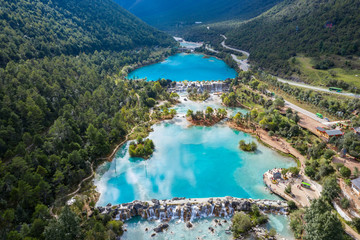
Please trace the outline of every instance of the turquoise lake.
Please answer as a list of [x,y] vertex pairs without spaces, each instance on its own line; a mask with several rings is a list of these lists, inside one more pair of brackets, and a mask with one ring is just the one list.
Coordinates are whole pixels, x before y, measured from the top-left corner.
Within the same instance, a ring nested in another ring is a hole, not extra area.
[[[188,101],[176,106],[178,114],[175,119],[157,124],[153,126],[154,131],[148,137],[154,141],[156,148],[152,157],[146,161],[130,157],[128,152],[129,142],[122,146],[111,163],[107,163],[97,170],[100,175],[94,182],[101,194],[98,205],[115,204],[130,202],[134,200],[165,199],[176,197],[198,198],[231,196],[235,197],[252,198],[277,199],[276,195],[271,195],[265,188],[262,176],[264,172],[275,167],[288,167],[297,165],[292,159],[285,157],[270,149],[258,143],[258,151],[254,153],[249,153],[241,151],[238,146],[238,142],[243,139],[248,142],[253,141],[257,142],[256,138],[248,134],[234,130],[221,123],[211,127],[189,127],[184,115],[189,108],[196,110],[204,109],[208,106],[222,107],[215,102],[196,103]],[[245,113],[245,109],[228,109],[230,113],[234,114],[238,111]]]
[[[152,157],[146,161],[130,157],[128,153],[129,143],[123,145],[116,155],[113,161],[106,163],[97,169],[95,184],[101,195],[97,205],[103,206],[109,203],[116,204],[130,202],[134,200],[167,199],[178,197],[196,198],[233,196],[247,198],[280,199],[276,196],[271,194],[266,190],[262,177],[264,172],[275,167],[285,167],[296,166],[295,162],[290,158],[285,157],[270,149],[258,143],[258,151],[254,153],[248,153],[241,151],[238,147],[238,143],[241,139],[258,142],[255,138],[248,134],[231,129],[223,123],[210,127],[200,127],[190,126],[185,118],[187,109],[204,110],[208,106],[215,108],[221,108],[219,97],[213,95],[211,99],[205,102],[184,101],[185,96],[181,96],[181,102],[175,108],[179,114],[172,120],[162,122],[153,126],[153,130],[148,137],[154,141],[156,149]],[[212,223],[212,219],[195,220],[193,229],[189,230],[183,222],[169,221],[169,230],[152,238],[152,229],[161,223],[157,221],[143,221],[138,218],[127,221],[125,226],[127,230],[121,239],[169,239],[173,240],[202,238],[203,239],[232,239],[231,235],[226,234],[225,230],[229,227],[230,221],[220,226],[215,227],[215,234],[210,234],[208,228]],[[282,238],[294,239],[286,216],[276,215],[269,215],[268,229],[275,228]],[[239,108],[226,108],[230,116],[240,112],[246,114],[247,110]],[[151,231],[144,231],[147,227]]]
[[169,79],[173,81],[182,81],[186,80],[191,81],[216,80],[224,80],[228,78],[234,78],[237,74],[235,70],[231,68],[223,61],[214,57],[206,58],[201,54],[190,54],[180,53],[182,54],[177,54],[168,58],[162,62],[146,66],[135,70],[129,73],[128,79],[146,79],[150,81],[155,81],[161,78]]

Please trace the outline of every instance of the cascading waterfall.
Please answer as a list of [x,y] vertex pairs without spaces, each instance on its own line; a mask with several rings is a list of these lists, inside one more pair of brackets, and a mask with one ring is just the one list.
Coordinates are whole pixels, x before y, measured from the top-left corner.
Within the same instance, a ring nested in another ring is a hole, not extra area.
[[155,213],[155,212],[153,208],[150,208],[148,211],[148,219],[150,220],[157,219]]
[[253,204],[259,206],[260,210],[267,212],[275,212],[281,214],[288,214],[288,207],[286,201],[241,199],[240,199],[229,197],[231,198],[216,199],[215,201],[211,199],[204,201],[189,200],[185,203],[183,198],[178,201],[174,200],[169,204],[163,199],[163,204],[158,200],[154,200],[154,202],[148,202],[134,201],[133,203],[129,203],[116,206],[98,207],[98,210],[103,214],[111,214],[114,219],[124,221],[128,220],[135,216],[140,216],[144,219],[151,220],[170,221],[168,220],[179,219],[184,222],[188,221],[192,222],[196,219],[210,217],[225,217],[223,218],[231,217],[237,211],[250,211]]
[[165,212],[160,212],[159,214],[159,218],[161,221],[166,220],[166,216]]
[[227,217],[228,215],[227,211],[226,210],[225,204],[223,202],[221,205],[221,210],[219,216],[222,217]]
[[199,210],[198,206],[194,205],[191,207],[191,215],[190,222],[193,222],[196,218],[197,220],[197,218],[199,214]]

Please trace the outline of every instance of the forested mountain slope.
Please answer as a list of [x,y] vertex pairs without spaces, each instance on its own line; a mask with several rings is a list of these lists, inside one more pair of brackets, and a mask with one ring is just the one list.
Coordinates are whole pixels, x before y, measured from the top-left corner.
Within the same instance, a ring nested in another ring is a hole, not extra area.
[[172,31],[179,27],[193,24],[196,22],[213,22],[234,19],[248,19],[258,15],[270,8],[281,0],[200,0],[196,1],[188,0],[177,1],[159,0],[114,0],[119,4],[140,18],[152,25],[161,29]]
[[170,46],[174,41],[167,35],[149,26],[122,8],[117,4],[110,0],[42,0],[0,0],[0,66],[4,66],[11,60],[39,58],[46,56],[53,56],[63,54],[68,54],[75,55],[81,52],[92,52],[96,50],[111,50],[116,51],[130,49],[137,47],[152,46]]
[[[162,59],[171,53],[172,49],[155,47],[157,46],[170,47],[177,43],[169,36],[149,26],[110,0],[27,0],[0,0],[0,176],[0,239],[12,240],[25,239],[49,239],[53,240],[76,239],[114,239],[122,233],[120,222],[111,222],[110,216],[100,216],[95,212],[91,216],[81,215],[83,204],[80,200],[76,214],[66,209],[60,214],[69,193],[75,190],[83,179],[91,175],[91,166],[97,167],[134,126],[149,119],[149,97],[152,103],[157,99],[166,99],[168,95],[159,82],[153,83],[122,80],[117,76],[124,66],[148,64]],[[86,201],[94,201],[91,186],[86,189]],[[54,212],[60,216],[58,221],[50,215],[49,208],[55,205]]]
[[254,60],[262,66],[271,69],[275,72],[279,69],[286,72],[291,70],[287,61],[292,56],[299,53],[304,53],[310,56],[317,56],[326,54],[349,55],[360,55],[360,1],[356,0],[286,0],[255,19],[244,23],[229,31],[226,34],[228,38],[227,44],[249,51],[251,54],[251,59]]

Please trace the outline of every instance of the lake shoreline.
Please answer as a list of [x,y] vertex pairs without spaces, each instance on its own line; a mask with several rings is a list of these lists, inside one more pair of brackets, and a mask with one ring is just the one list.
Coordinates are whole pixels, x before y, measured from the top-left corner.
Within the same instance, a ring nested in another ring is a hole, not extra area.
[[258,140],[261,143],[265,146],[287,156],[291,156],[296,162],[299,166],[299,161],[302,161],[299,159],[299,155],[303,156],[288,143],[284,139],[279,137],[275,138],[268,135],[268,132],[256,126],[255,130],[254,130],[248,127],[236,125],[235,123],[231,121],[227,121],[227,125],[231,128],[240,131],[254,135]]
[[165,79],[169,79],[175,82],[189,81],[193,82],[200,81],[223,81],[229,78],[234,78],[238,75],[236,69],[232,68],[221,59],[201,53],[196,52],[192,53],[179,53],[169,56],[163,60],[156,63],[150,64],[142,67],[140,66],[129,72],[125,78],[129,80],[139,80],[156,81],[163,78]]

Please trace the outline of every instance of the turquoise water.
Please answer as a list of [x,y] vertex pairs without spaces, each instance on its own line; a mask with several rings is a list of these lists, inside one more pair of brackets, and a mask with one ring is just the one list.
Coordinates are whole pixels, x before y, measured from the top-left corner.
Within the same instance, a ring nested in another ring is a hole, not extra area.
[[[248,153],[240,151],[238,147],[239,140],[256,141],[251,135],[230,129],[225,125],[220,123],[212,127],[190,127],[184,116],[189,108],[195,110],[204,110],[208,106],[215,108],[224,107],[219,104],[219,97],[213,96],[205,102],[184,101],[184,96],[181,96],[181,103],[174,108],[179,112],[173,120],[160,123],[154,126],[149,138],[154,141],[156,149],[152,157],[147,161],[130,157],[128,153],[129,143],[125,144],[119,151],[111,163],[107,163],[98,169],[95,184],[101,195],[97,205],[101,206],[110,203],[115,204],[129,202],[134,200],[167,199],[175,197],[199,198],[204,197],[220,197],[229,196],[251,198],[278,199],[275,195],[271,195],[265,188],[262,178],[264,172],[275,167],[288,167],[297,165],[294,161],[258,143],[259,150],[255,153]],[[212,223],[212,219],[204,219],[195,221],[193,230],[186,229],[184,222],[171,221],[169,230],[151,237],[152,229],[161,223],[157,221],[142,221],[138,218],[126,222],[127,231],[121,239],[195,239],[200,236],[204,239],[232,239],[232,236],[225,233],[230,223],[224,223],[220,226],[215,227],[216,234],[210,234],[208,228]],[[283,216],[269,215],[269,221],[268,228],[275,228],[279,234],[287,239],[293,239],[287,217]],[[245,114],[248,110],[237,108],[226,108],[230,116],[240,112]],[[143,230],[149,228],[148,232]]]
[[275,167],[287,167],[296,165],[293,160],[282,156],[274,151],[259,144],[259,150],[255,153],[249,153],[238,150],[238,142],[242,139],[248,142],[257,140],[248,134],[233,130],[223,125],[218,125],[211,127],[188,127],[184,119],[177,119],[172,122],[164,122],[154,126],[154,131],[148,137],[154,141],[156,149],[152,157],[147,161],[129,157],[128,151],[129,143],[122,147],[111,164],[109,169],[96,183],[101,194],[98,205],[115,204],[129,202],[134,200],[165,199],[176,197],[198,198],[231,196],[235,197],[277,199],[274,195],[269,194],[264,187],[262,176],[264,172]]
[[155,81],[161,78],[169,79],[175,81],[182,81],[186,80],[191,81],[216,80],[224,80],[228,78],[232,78],[236,77],[236,71],[228,66],[224,61],[218,59],[213,57],[209,58],[204,58],[204,55],[200,54],[187,54],[183,53],[181,54],[177,54],[166,59],[165,61],[151,65],[140,68],[133,71],[128,75],[128,79],[135,79],[139,78],[142,79],[146,78],[151,81]]
[[[134,239],[141,240],[153,239],[162,240],[171,240],[194,239],[210,239],[229,240],[233,239],[232,235],[226,234],[225,230],[229,228],[230,224],[229,218],[225,223],[224,219],[216,218],[221,222],[221,226],[214,224],[213,219],[215,218],[207,218],[209,219],[204,219],[193,222],[193,227],[191,230],[186,227],[184,222],[180,222],[170,221],[168,230],[162,233],[157,234],[154,238],[150,235],[154,233],[153,229],[161,223],[158,221],[142,221],[139,219],[133,219],[126,223],[125,227],[127,230],[121,238],[125,240],[130,240]],[[290,229],[288,217],[281,215],[276,215],[268,214],[269,221],[266,225],[267,229],[275,228],[280,236],[281,238],[294,239],[293,235]],[[214,234],[210,233],[208,229],[211,225],[215,230]],[[146,227],[150,230],[145,231]]]
[[[242,152],[238,147],[238,142],[243,139],[248,142],[257,140],[251,135],[231,129],[224,124],[218,124],[212,127],[202,127],[194,126],[190,127],[184,116],[188,109],[201,110],[209,106],[216,108],[221,107],[218,101],[218,97],[214,97],[206,102],[198,103],[190,101],[184,101],[175,107],[179,113],[174,120],[163,122],[153,126],[154,131],[150,133],[149,138],[153,140],[156,147],[153,156],[147,161],[135,158],[130,158],[128,151],[129,143],[122,146],[111,163],[107,163],[97,171],[102,172],[94,182],[101,194],[98,205],[115,204],[130,202],[134,200],[167,199],[175,197],[181,197],[194,198],[231,196],[235,197],[252,198],[277,199],[276,195],[271,195],[264,187],[262,175],[266,171],[275,167],[288,167],[297,165],[292,159],[285,157],[258,143],[258,151],[254,153]],[[245,109],[227,109],[232,116],[238,111],[246,113]]]
[[193,49],[196,48],[203,46],[202,45],[201,43],[191,42],[180,42],[180,46],[187,48]]

